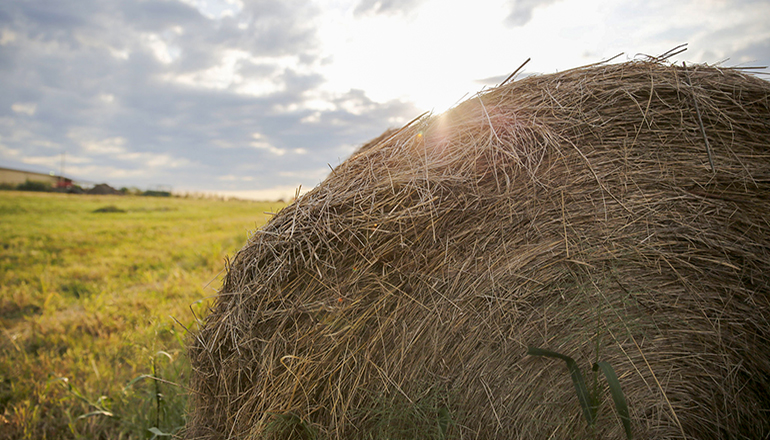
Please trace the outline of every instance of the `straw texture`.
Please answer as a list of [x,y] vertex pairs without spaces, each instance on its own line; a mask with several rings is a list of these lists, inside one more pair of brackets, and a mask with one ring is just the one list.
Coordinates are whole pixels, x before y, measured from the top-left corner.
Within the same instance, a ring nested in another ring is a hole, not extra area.
[[[325,181],[276,215],[233,259],[215,305],[191,340],[189,351],[194,366],[192,405],[186,436],[195,439],[271,439],[275,418],[292,417],[320,439],[376,438],[383,424],[407,424],[389,411],[420,415],[454,439],[591,438],[563,361],[525,355],[530,345],[572,356],[586,372],[593,361],[606,361],[615,369],[629,405],[632,428],[637,438],[675,439],[767,438],[770,428],[770,84],[736,70],[701,65],[684,67],[649,61],[596,65],[515,81],[479,94],[440,115],[427,115],[368,144],[335,169]],[[625,437],[606,391],[594,433],[600,438]],[[448,411],[452,424],[441,418]]]

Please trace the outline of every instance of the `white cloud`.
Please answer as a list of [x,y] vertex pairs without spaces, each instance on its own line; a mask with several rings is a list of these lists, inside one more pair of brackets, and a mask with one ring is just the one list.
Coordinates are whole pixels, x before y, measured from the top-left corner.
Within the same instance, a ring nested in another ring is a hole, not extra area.
[[252,134],[254,140],[248,144],[254,148],[266,150],[273,154],[277,156],[282,156],[286,154],[286,150],[278,148],[272,145],[261,133],[256,132]]
[[13,111],[19,114],[25,114],[29,116],[33,116],[36,112],[37,106],[35,103],[14,103],[11,107]]
[[401,126],[410,121],[406,118],[402,116],[395,116],[393,117],[389,117],[387,121],[389,125],[394,127]]
[[[222,90],[231,89],[237,93],[258,97],[266,96],[286,90],[286,84],[282,77],[283,73],[288,69],[300,69],[298,59],[293,56],[269,57],[256,57],[247,51],[236,49],[226,49],[222,54],[218,64],[202,70],[181,74],[166,74],[162,76],[162,80],[199,88]],[[270,66],[273,73],[264,76],[252,75],[243,75],[239,69],[245,64]]]
[[276,156],[282,156],[289,152],[298,155],[303,155],[308,153],[308,150],[304,148],[300,148],[284,149],[276,147],[270,143],[268,139],[260,133],[256,132],[251,134],[253,139],[249,144],[253,148],[265,150]]
[[241,79],[235,90],[239,93],[256,97],[267,96],[271,94],[286,90],[286,84],[279,80],[261,79]]
[[118,49],[110,47],[108,47],[108,49],[111,55],[115,58],[123,60],[128,60],[130,53],[131,52],[126,49]]
[[49,140],[45,138],[38,138],[29,141],[29,144],[42,147],[49,149],[54,149],[61,150],[61,144]]
[[[58,0],[57,8],[42,16],[35,2],[8,2],[2,9],[10,19],[0,26],[0,48],[7,53],[8,68],[0,70],[0,93],[7,98],[4,116],[0,114],[1,156],[18,163],[22,156],[56,164],[60,153],[66,151],[68,165],[77,166],[91,179],[127,179],[120,184],[141,185],[163,181],[200,190],[213,183],[235,189],[304,182],[326,175],[326,162],[338,163],[366,141],[389,127],[398,127],[425,110],[439,111],[480,90],[479,78],[504,78],[530,56],[532,60],[518,77],[534,72],[548,73],[600,60],[624,51],[630,59],[638,52],[656,55],[687,41],[690,50],[677,59],[697,62],[715,62],[731,56],[730,65],[740,62],[768,63],[770,2],[764,1],[685,0],[675,3],[659,0],[476,0],[470,3],[435,0],[282,0],[278,2],[227,0],[188,0],[161,2],[114,2],[89,6],[75,0]],[[505,26],[514,1],[518,12],[531,13],[526,24],[518,27]],[[238,167],[253,164],[254,180]],[[317,176],[299,170],[321,168]]]
[[86,128],[74,128],[68,133],[68,137],[82,148],[82,150],[86,155],[99,157],[103,160],[108,159],[114,159],[135,164],[147,169],[166,169],[181,168],[192,163],[184,157],[177,157],[167,153],[141,152],[131,151],[128,139],[120,136],[106,137],[99,137]]
[[351,144],[343,144],[336,147],[335,150],[338,154],[338,155],[342,157],[346,157],[352,154],[359,146]]
[[[58,142],[58,138],[51,138],[42,133],[29,129],[29,125],[23,124],[24,121],[15,121],[14,118],[0,118],[0,133],[5,132],[6,134],[0,137],[7,145],[22,146],[21,150],[29,154],[33,154],[40,153],[39,149],[34,147],[41,147],[48,150],[55,149],[60,149],[62,144]],[[32,125],[37,127],[37,124]]]
[[249,182],[254,180],[253,176],[241,176],[230,174],[226,175],[220,176],[217,179],[221,181],[229,182],[233,182],[240,181]]
[[99,154],[117,154],[125,152],[127,150],[123,147],[127,142],[125,138],[119,137],[114,137],[96,141],[86,141],[81,144],[86,151]]
[[[716,62],[720,59],[706,59],[706,50],[725,57],[751,44],[767,40],[770,29],[763,18],[770,15],[770,2],[743,3],[687,0],[675,3],[659,0],[635,0],[618,2],[614,0],[517,0],[513,3],[523,26],[507,27],[504,20],[511,12],[512,0],[480,0],[448,3],[440,0],[430,0],[422,3],[407,17],[396,15],[366,15],[356,18],[351,10],[354,5],[325,9],[319,33],[324,53],[333,61],[318,68],[328,80],[324,89],[340,94],[354,88],[364,90],[369,97],[379,103],[400,99],[416,102],[421,109],[443,111],[467,93],[471,96],[480,89],[475,79],[507,75],[528,58],[533,58],[524,71],[549,73],[598,61],[625,51],[632,58],[638,51],[657,56],[681,43],[690,42],[690,49],[685,56],[697,62]],[[714,31],[737,26],[742,29],[725,38],[714,38]]]
[[89,133],[84,129],[73,129],[68,133],[68,137],[80,145],[85,152],[90,153],[104,155],[113,155],[126,152],[127,139],[119,136],[104,138],[97,138]]
[[83,164],[92,163],[93,159],[89,157],[83,156],[77,156],[73,155],[69,154],[71,155],[66,155],[64,156],[65,162],[65,166],[71,165],[74,164]]
[[51,169],[58,169],[61,165],[61,156],[57,155],[53,156],[26,156],[21,158],[21,162],[28,164],[41,165]]
[[[226,197],[230,197],[243,199],[265,201],[273,201],[280,200],[289,201],[294,198],[299,186],[282,185],[273,187],[255,190],[235,190],[215,191],[215,194]],[[304,194],[312,190],[312,187],[302,187],[299,194]]]
[[12,31],[8,29],[2,29],[0,32],[0,46],[5,46],[16,41],[17,35]]
[[353,115],[359,116],[378,107],[379,106],[376,102],[352,99],[345,99],[339,102],[339,108]]
[[212,20],[216,20],[226,17],[233,17],[239,14],[243,8],[243,2],[239,0],[181,0],[182,2],[194,7],[204,16]]
[[66,166],[65,173],[69,176],[78,176],[89,181],[112,182],[116,179],[138,179],[142,178],[155,177],[152,170],[142,169],[132,169],[113,165],[99,164],[101,165],[75,166]]
[[282,177],[294,178],[298,178],[302,179],[306,181],[315,181],[319,182],[326,178],[330,172],[330,168],[326,167],[312,170],[292,171],[288,170],[280,171],[279,170],[278,175]]
[[188,159],[180,157],[176,157],[163,153],[137,152],[128,152],[126,153],[118,154],[116,157],[117,159],[136,163],[140,164],[143,168],[150,169],[158,169],[179,168],[191,164],[191,163]]
[[0,157],[11,158],[16,158],[20,156],[20,151],[17,149],[13,149],[6,146],[0,143]]
[[533,15],[537,9],[559,0],[510,0],[511,7],[511,11],[505,20],[506,23],[514,26],[522,26],[527,24],[531,20]]
[[344,93],[351,89],[362,89],[373,100],[380,103],[396,99],[413,101],[426,110],[447,108],[467,92],[476,92],[478,87],[472,79],[498,74],[510,69],[517,52],[526,51],[525,44],[503,44],[516,41],[511,32],[500,24],[510,8],[505,0],[478,0],[470,3],[433,1],[422,4],[407,18],[397,15],[367,15],[353,20],[351,10],[327,10],[320,31],[324,52],[332,58],[332,62],[320,68],[328,79],[328,90]]
[[[62,165],[62,154],[55,154],[57,155],[39,156],[25,156],[20,160],[25,163],[45,166],[49,168],[59,170]],[[94,161],[88,157],[69,155],[65,155],[64,158],[65,172],[71,172],[73,164],[88,164]]]
[[212,141],[212,144],[216,146],[217,147],[224,149],[236,148],[240,146],[241,145],[237,143],[227,139],[216,139]]
[[114,102],[115,98],[116,97],[112,94],[106,93],[102,93],[99,95],[99,99],[106,103],[110,103]]
[[321,114],[321,112],[317,111],[301,119],[300,120],[301,123],[306,124],[316,124],[320,122]]
[[169,64],[179,58],[181,54],[181,48],[169,44],[156,34],[145,34],[141,36],[143,44],[149,48],[157,60],[165,64]]

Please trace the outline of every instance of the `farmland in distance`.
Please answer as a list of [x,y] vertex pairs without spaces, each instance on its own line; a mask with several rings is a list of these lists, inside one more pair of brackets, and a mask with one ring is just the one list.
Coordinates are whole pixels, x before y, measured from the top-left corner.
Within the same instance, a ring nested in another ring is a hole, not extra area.
[[161,197],[95,196],[0,191],[0,438],[150,438],[177,433],[184,421],[189,364],[183,351],[187,328],[194,328],[205,313],[222,281],[225,258],[233,256],[246,242],[249,235],[285,205],[278,203]]

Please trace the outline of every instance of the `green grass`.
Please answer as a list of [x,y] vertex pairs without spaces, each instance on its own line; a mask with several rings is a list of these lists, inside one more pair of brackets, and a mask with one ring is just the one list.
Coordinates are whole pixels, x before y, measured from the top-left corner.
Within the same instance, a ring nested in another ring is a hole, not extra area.
[[283,204],[195,199],[74,195],[2,191],[0,195],[0,438],[152,438],[175,432],[183,425],[189,365],[184,352],[185,331],[173,318],[189,328],[206,310],[220,283],[225,256],[232,256],[246,241],[249,233],[269,219],[265,211],[277,211]]
[[549,350],[533,347],[528,347],[527,355],[549,357],[563,360],[566,364],[573,382],[578,400],[589,427],[593,432],[595,426],[600,399],[598,384],[598,372],[601,371],[607,380],[611,394],[626,435],[627,439],[632,440],[633,436],[630,423],[629,411],[625,397],[614,369],[608,362],[598,361],[593,364],[594,380],[593,389],[589,391],[580,369],[574,359],[563,354]]

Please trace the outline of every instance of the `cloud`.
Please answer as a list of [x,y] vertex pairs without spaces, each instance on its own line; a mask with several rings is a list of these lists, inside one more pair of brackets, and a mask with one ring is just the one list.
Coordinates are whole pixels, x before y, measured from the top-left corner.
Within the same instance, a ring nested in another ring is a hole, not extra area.
[[55,169],[59,166],[61,162],[59,157],[55,156],[27,156],[22,159],[22,163],[28,164],[41,165],[47,168],[51,169]]
[[[661,53],[686,39],[696,61],[716,61],[730,56],[735,63],[753,60],[767,64],[770,35],[762,21],[768,8],[763,2],[727,6],[719,2],[685,3],[667,16],[665,3],[633,1],[612,7],[611,3],[501,0],[462,8],[431,0],[350,0],[326,9],[301,0],[153,0],[28,0],[0,2],[0,162],[3,166],[38,167],[42,172],[57,171],[64,152],[67,173],[78,179],[121,186],[149,186],[164,182],[179,189],[236,191],[287,188],[317,183],[328,169],[346,158],[355,148],[391,127],[398,127],[426,110],[413,104],[415,84],[434,91],[429,97],[449,96],[452,103],[466,91],[455,88],[457,75],[494,85],[533,52],[504,54],[489,42],[518,41],[531,33],[557,35],[531,63],[539,71],[551,71],[537,65],[538,59],[553,58],[567,46],[570,63],[585,52],[613,55],[621,50]],[[472,26],[489,18],[489,9],[498,17],[509,17],[507,28],[490,19],[480,31]],[[545,6],[542,21],[534,9]],[[495,33],[483,33],[494,23]],[[560,20],[545,14],[562,13]],[[410,28],[417,22],[422,33]]]
[[557,2],[561,0],[513,0],[510,5],[511,11],[505,20],[505,23],[510,26],[519,27],[526,25],[532,19],[533,11],[537,8],[543,7]]
[[387,15],[396,14],[404,14],[410,12],[419,6],[424,1],[420,0],[361,0],[354,9],[354,14],[357,16],[383,14]]
[[[188,28],[186,27],[201,28],[208,19],[202,15],[198,9],[186,2],[163,0],[157,1],[128,1],[109,2],[109,6],[105,5],[104,10],[110,10],[117,13],[121,23],[127,25],[140,32],[159,33],[175,27]],[[95,1],[84,1],[83,3],[94,5]]]
[[[42,171],[57,170],[64,152],[67,156],[66,174],[78,179],[121,186],[149,186],[163,182],[191,190],[241,190],[249,188],[288,187],[302,183],[302,176],[313,179],[328,162],[341,160],[347,151],[340,146],[358,145],[386,129],[390,121],[406,120],[419,113],[410,104],[399,101],[375,103],[362,91],[334,93],[322,90],[326,79],[315,69],[322,61],[315,27],[317,10],[301,1],[245,1],[231,13],[202,12],[206,4],[176,1],[138,2],[95,0],[25,1],[0,4],[3,49],[0,54],[0,138],[3,144],[0,161],[6,165],[39,167]],[[234,180],[220,180],[220,176],[242,176]]]
[[16,34],[13,32],[7,29],[3,29],[1,30],[0,31],[0,46],[4,46],[15,41],[16,39]]
[[248,144],[254,148],[265,150],[276,156],[283,156],[288,151],[285,149],[278,148],[272,145],[262,134],[258,133],[252,133],[253,140]]
[[32,116],[36,113],[37,105],[34,103],[15,103],[10,107],[13,111],[19,114],[24,114],[28,116]]
[[770,37],[765,37],[764,39],[751,43],[737,51],[733,55],[731,59],[733,63],[740,66],[753,67],[753,66],[762,67],[767,71],[770,67]]
[[5,157],[3,158],[15,159],[19,157],[21,152],[17,149],[12,149],[0,143],[0,156]]
[[220,19],[226,17],[231,17],[236,15],[243,9],[243,3],[238,0],[180,0],[183,2],[197,8],[200,12],[203,15],[210,19]]
[[257,190],[226,190],[216,191],[215,194],[225,197],[256,200],[268,200],[273,201],[278,200],[291,201],[299,189],[300,194],[308,193],[312,188],[306,187],[302,187],[290,185],[281,185]]

